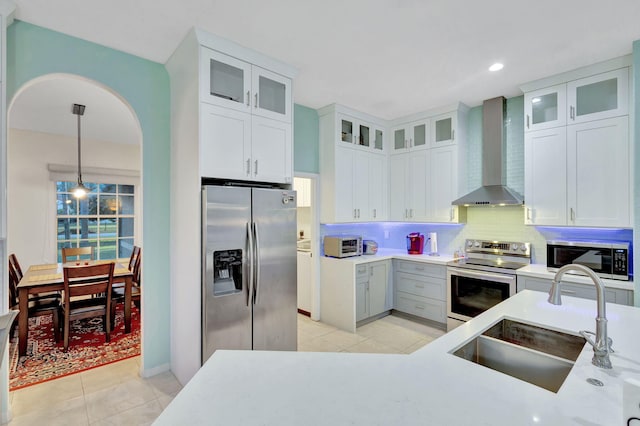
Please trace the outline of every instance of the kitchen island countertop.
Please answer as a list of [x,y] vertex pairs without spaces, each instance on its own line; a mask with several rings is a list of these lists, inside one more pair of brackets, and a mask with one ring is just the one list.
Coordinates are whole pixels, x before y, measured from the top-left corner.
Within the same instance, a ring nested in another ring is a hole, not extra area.
[[[592,349],[586,344],[568,377],[558,392],[554,393],[454,356],[451,352],[501,319],[507,317],[573,333],[584,329],[595,330],[596,301],[564,297],[562,306],[547,304],[547,294],[525,290],[450,332],[410,355],[275,352],[267,351],[217,351],[175,398],[156,421],[157,425],[189,424],[226,425],[392,425],[618,425],[622,424],[622,382],[627,377],[640,377],[640,341],[637,337],[637,326],[640,322],[640,309],[608,303],[609,335],[613,340],[612,370],[603,370],[591,365]],[[586,383],[586,378],[595,378],[605,383],[602,388]]]

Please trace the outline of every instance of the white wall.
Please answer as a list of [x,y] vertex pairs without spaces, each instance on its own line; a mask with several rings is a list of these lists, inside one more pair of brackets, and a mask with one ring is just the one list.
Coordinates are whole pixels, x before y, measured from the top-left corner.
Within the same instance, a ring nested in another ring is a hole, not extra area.
[[[56,204],[55,183],[49,178],[48,164],[68,165],[77,167],[77,138],[54,135],[15,129],[8,129],[8,192],[7,196],[8,214],[8,253],[15,253],[24,270],[31,264],[48,263],[55,263],[57,258],[56,237]],[[135,170],[140,171],[140,149],[139,145],[82,140],[82,168],[96,167]],[[135,208],[136,215],[140,218],[139,180],[137,178]],[[139,244],[141,221],[136,220],[136,244]]]

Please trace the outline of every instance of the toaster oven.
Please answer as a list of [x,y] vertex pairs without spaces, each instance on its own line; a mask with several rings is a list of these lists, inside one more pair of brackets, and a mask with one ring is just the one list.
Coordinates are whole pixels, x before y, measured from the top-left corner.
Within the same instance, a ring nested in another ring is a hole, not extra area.
[[349,236],[337,235],[325,236],[323,242],[325,256],[340,258],[362,255],[362,237],[350,235]]

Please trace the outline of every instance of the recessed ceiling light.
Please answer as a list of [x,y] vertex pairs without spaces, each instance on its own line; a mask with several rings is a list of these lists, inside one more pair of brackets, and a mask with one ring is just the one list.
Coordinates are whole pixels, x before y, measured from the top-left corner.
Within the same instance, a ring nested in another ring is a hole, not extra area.
[[495,63],[489,67],[489,71],[491,71],[493,72],[501,70],[504,66],[502,63]]

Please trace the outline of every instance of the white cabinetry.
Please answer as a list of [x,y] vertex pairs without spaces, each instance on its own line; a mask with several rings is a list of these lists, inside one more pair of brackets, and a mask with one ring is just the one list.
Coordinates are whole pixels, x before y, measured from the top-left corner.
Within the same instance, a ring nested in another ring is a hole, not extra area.
[[201,282],[201,195],[202,178],[206,177],[247,181],[264,181],[292,184],[291,109],[291,82],[297,72],[293,67],[227,40],[194,28],[188,33],[167,62],[166,66],[170,79],[171,114],[170,191],[171,204],[170,219],[171,256],[172,262],[170,285],[173,296],[170,311],[172,367],[185,383],[201,367],[200,344],[202,320],[200,310],[193,307],[200,306]]
[[391,260],[380,260],[368,262],[355,262],[351,260],[321,257],[321,321],[347,331],[355,332],[357,322],[379,315],[391,310],[393,306],[393,295],[391,283]]
[[[609,63],[598,64],[594,69],[594,75],[586,76],[588,68],[530,84],[523,88],[525,94],[525,223],[535,225],[560,225],[606,227],[632,227],[631,199],[633,186],[631,180],[631,149],[629,141],[629,67],[619,68],[624,61],[616,60]],[[551,84],[563,79],[567,82],[560,84]],[[547,86],[537,90],[532,85]]]
[[[461,184],[466,181],[461,174],[465,169],[464,158],[466,134],[465,127],[459,123],[466,123],[468,108],[461,104],[422,114],[423,118],[419,119],[415,116],[400,119],[395,122],[409,121],[409,124],[397,124],[393,131],[394,145],[389,160],[389,181],[390,219],[397,221],[438,222],[451,223],[463,222],[466,218],[458,208],[451,205],[451,202],[460,196],[463,190]],[[406,143],[401,139],[406,136]]]
[[394,299],[394,309],[441,323],[446,323],[446,266],[413,261],[395,260],[394,265],[395,274],[394,283],[395,292]]
[[297,251],[297,308],[301,310],[311,314],[312,304],[312,256],[311,252],[303,252]]
[[296,178],[295,177],[294,181],[293,189],[297,192],[297,207],[311,207],[311,183],[310,179]]
[[[571,282],[566,282],[566,276],[561,285],[561,294],[568,296],[596,300],[596,289],[594,285]],[[546,279],[523,276],[518,276],[517,290],[520,291],[526,289],[549,293],[551,286],[551,279]],[[605,290],[605,296],[606,302],[632,306],[633,304],[633,291],[607,287]]]
[[429,148],[429,138],[430,134],[429,127],[429,119],[427,118],[394,126],[392,130],[393,136],[393,141],[392,152],[402,152],[420,150]]
[[321,219],[322,223],[374,221],[386,220],[388,200],[387,195],[387,158],[384,149],[384,123],[376,118],[365,115],[338,105],[331,105],[320,110],[320,169],[322,194]]
[[200,173],[204,177],[283,183],[292,183],[292,136],[291,119],[292,115],[291,78],[290,78],[201,45],[200,50],[200,122],[201,126],[200,143]]
[[391,302],[389,299],[389,283],[388,278],[390,265],[390,261],[379,261],[356,266],[356,322],[378,315],[391,309]]

